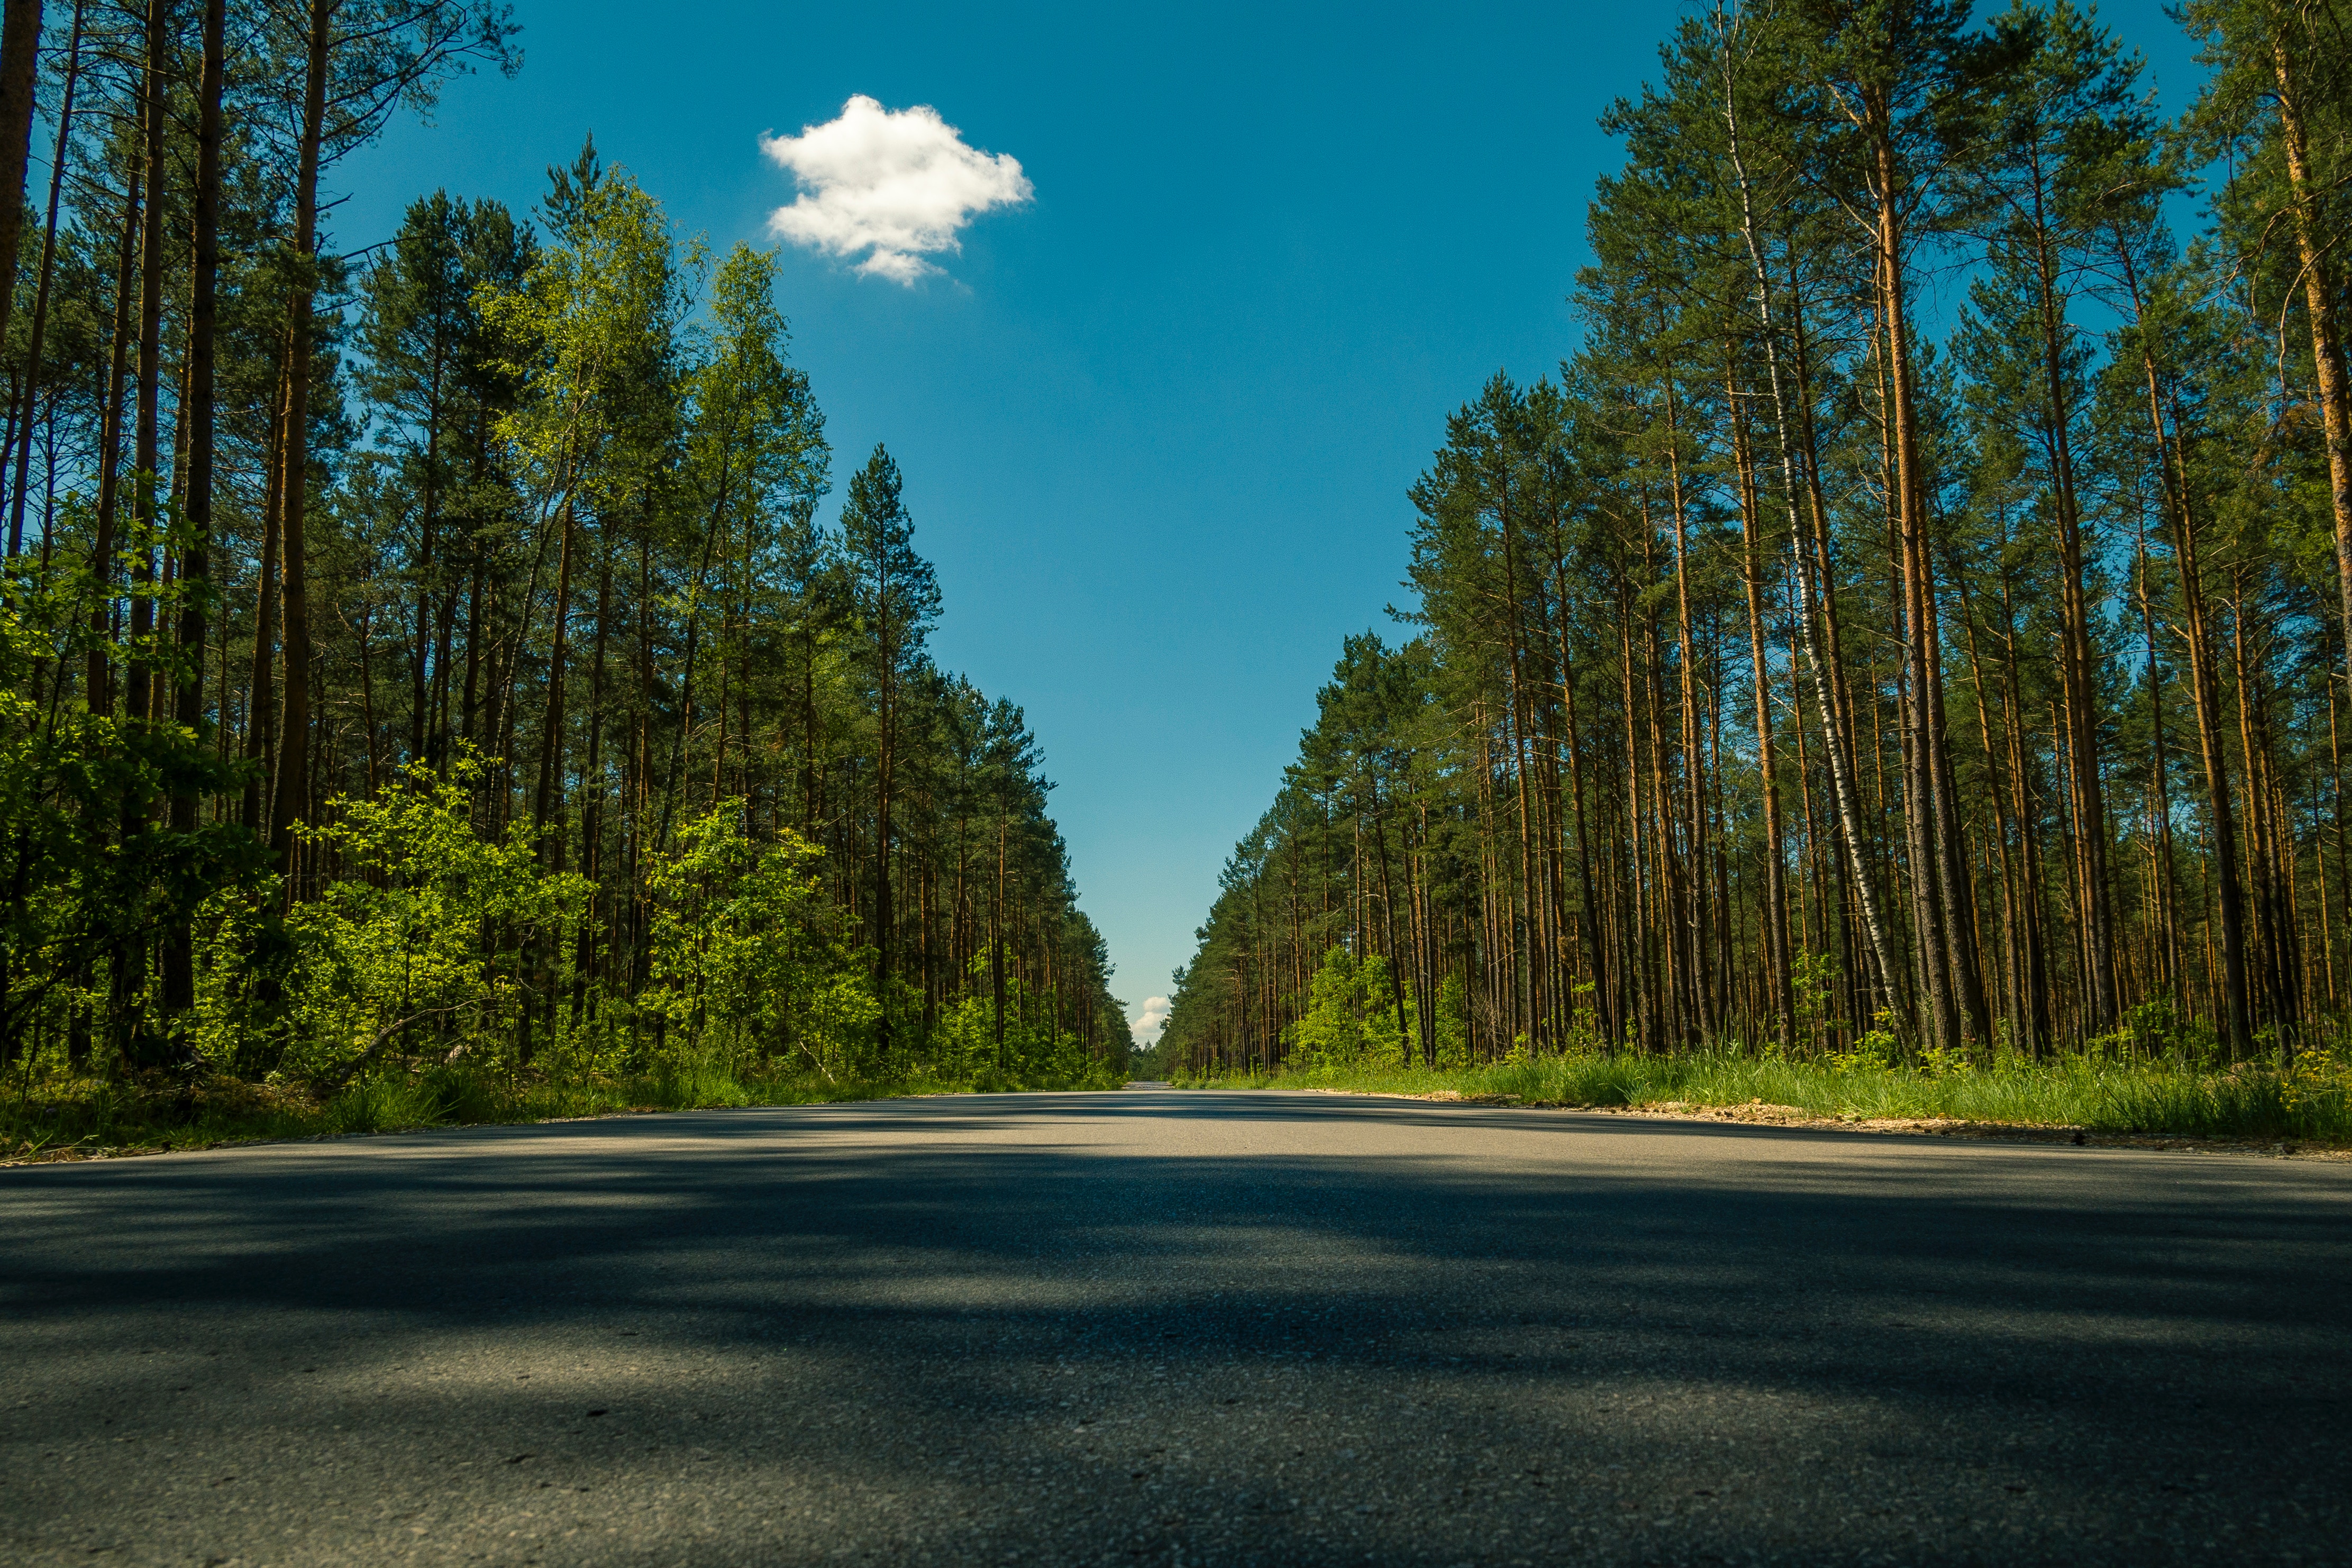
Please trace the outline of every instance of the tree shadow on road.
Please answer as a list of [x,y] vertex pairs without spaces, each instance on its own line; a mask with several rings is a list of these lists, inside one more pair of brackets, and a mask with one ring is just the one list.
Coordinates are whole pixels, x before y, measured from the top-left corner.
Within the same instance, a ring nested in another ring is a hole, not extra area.
[[[1050,1453],[1087,1487],[1228,1494],[1273,1561],[1337,1552],[1285,1500],[1297,1484],[1167,1458],[1233,1421],[1307,1462],[1327,1421],[1389,1445],[1431,1445],[1428,1473],[1470,1474],[1440,1433],[1607,1480],[1606,1467],[1727,1498],[1736,1480],[1819,1464],[1836,1485],[1912,1498],[1910,1520],[1994,1486],[2065,1498],[2074,1522],[2045,1546],[2164,1555],[2250,1508],[2318,1524],[2341,1516],[2352,1438],[2342,1349],[2352,1338],[2352,1186],[2333,1171],[2049,1149],[1871,1145],[1862,1135],[1301,1097],[1155,1094],[942,1100],[494,1129],[11,1173],[0,1189],[0,1342],[30,1441],[63,1440],[180,1373],[142,1370],[140,1350],[226,1351],[245,1367],[256,1416],[326,1445],[339,1405],[308,1400],[293,1360],[368,1387],[368,1420],[504,1436],[553,1421],[583,1457],[621,1430],[646,1453],[683,1453],[713,1441],[699,1368],[794,1388],[794,1415],[744,1448],[862,1488],[936,1488],[943,1452],[976,1475]],[[1768,1510],[1639,1538],[1674,1557],[1714,1550],[1828,1557],[1919,1547],[1893,1512],[1837,1525]],[[497,1371],[426,1384],[395,1374],[451,1342],[557,1346],[609,1383],[607,1426]],[[1275,1154],[1144,1152],[1124,1124],[1166,1120],[1291,1124]],[[1407,1556],[1455,1551],[1460,1532],[1426,1500],[1356,1516],[1347,1540]],[[1427,1137],[1403,1152],[1349,1152],[1369,1122]],[[605,1363],[625,1358],[674,1370],[633,1389]],[[109,1371],[73,1381],[44,1375],[64,1362]]]

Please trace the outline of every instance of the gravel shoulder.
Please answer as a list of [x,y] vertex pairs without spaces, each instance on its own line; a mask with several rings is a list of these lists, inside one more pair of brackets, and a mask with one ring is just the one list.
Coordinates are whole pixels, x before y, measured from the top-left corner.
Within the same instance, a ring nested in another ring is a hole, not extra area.
[[[1566,1110],[1590,1114],[1951,1138],[1980,1139],[2016,1142],[2352,1163],[2352,1149],[2337,1145],[2209,1138],[2180,1134],[2118,1133],[2065,1124],[1971,1121],[1950,1118],[1883,1118],[1824,1115],[1803,1108],[1757,1101],[1725,1106],[1664,1101],[1632,1106],[1562,1105],[1507,1096],[1465,1096],[1452,1090],[1422,1095],[1374,1096],[1430,1101],[1491,1105],[1536,1110]],[[1299,1092],[1347,1094],[1356,1091],[1309,1089]]]

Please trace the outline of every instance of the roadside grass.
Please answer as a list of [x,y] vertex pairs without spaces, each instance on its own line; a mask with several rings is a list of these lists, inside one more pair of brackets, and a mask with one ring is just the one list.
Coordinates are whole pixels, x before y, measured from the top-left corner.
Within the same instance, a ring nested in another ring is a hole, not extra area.
[[1322,1089],[1398,1094],[1515,1097],[1522,1101],[1595,1107],[1778,1105],[1840,1119],[1932,1119],[2076,1128],[2094,1131],[2352,1144],[2352,1067],[2331,1052],[2305,1051],[2292,1072],[2246,1064],[2218,1070],[2175,1059],[2101,1059],[2074,1057],[2046,1063],[2013,1058],[1990,1066],[1895,1067],[1780,1059],[1728,1048],[1669,1055],[1577,1054],[1451,1069],[1382,1068],[1325,1068],[1188,1080],[1204,1086]]
[[730,1107],[801,1105],[931,1094],[1117,1088],[1125,1075],[1026,1079],[990,1073],[953,1079],[925,1074],[837,1079],[713,1059],[689,1061],[642,1074],[525,1075],[457,1065],[372,1073],[320,1100],[299,1086],[260,1084],[220,1076],[192,1085],[159,1078],[142,1081],[89,1077],[20,1078],[0,1089],[0,1164],[473,1124],[521,1123],[614,1114]]

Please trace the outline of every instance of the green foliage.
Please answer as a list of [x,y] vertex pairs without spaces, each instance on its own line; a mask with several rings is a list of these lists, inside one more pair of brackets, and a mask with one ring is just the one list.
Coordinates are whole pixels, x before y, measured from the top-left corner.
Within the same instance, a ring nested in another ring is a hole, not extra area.
[[417,1069],[380,1068],[322,1099],[299,1085],[268,1085],[230,1078],[189,1082],[171,1078],[94,1079],[49,1075],[17,1083],[0,1101],[0,1163],[211,1147],[247,1141],[374,1133],[425,1127],[516,1122],[675,1110],[824,1103],[912,1094],[1116,1088],[1119,1078],[1090,1060],[1077,1070],[1024,1077],[992,1070],[962,1076],[930,1070],[893,1076],[826,1078],[773,1064],[675,1058],[640,1070],[514,1073],[469,1059]]
[[[64,702],[62,682],[97,642],[85,616],[93,585],[86,571],[39,573],[20,557],[0,569],[0,847],[5,868],[0,892],[0,1061],[14,1060],[35,1032],[88,1031],[92,1017],[129,1058],[153,1058],[175,1050],[157,1022],[143,953],[160,935],[190,921],[211,898],[254,887],[263,861],[258,847],[240,826],[208,820],[176,828],[161,816],[169,799],[217,793],[241,783],[243,768],[223,760],[207,737],[170,721],[123,718]],[[138,584],[132,591],[162,621],[188,596],[184,584]],[[184,667],[166,640],[152,637],[136,650],[165,682],[178,679]]]
[[844,947],[810,868],[821,853],[788,828],[764,845],[746,837],[741,802],[728,801],[680,828],[676,850],[654,864],[649,885],[658,907],[653,931],[651,1010],[667,1023],[677,1044],[690,1056],[714,1048],[723,1058],[793,1056],[831,1081],[868,1066],[879,1009],[866,977],[865,956]]
[[1294,1059],[1303,1067],[1335,1068],[1377,1064],[1403,1064],[1412,1059],[1404,1044],[1410,1027],[1401,1028],[1394,1008],[1390,969],[1385,958],[1376,955],[1360,964],[1344,947],[1331,947],[1312,980],[1310,1005],[1285,1036]]
[[1813,953],[1800,944],[1793,953],[1791,966],[1792,1006],[1798,1028],[1797,1043],[1807,1048],[1817,1047],[1835,1024],[1833,983],[1837,965],[1833,954]]
[[[1891,1026],[1891,1014],[1884,1010],[1874,1016],[1872,1027],[1856,1033],[1847,1049],[1830,1052],[1828,1059],[1832,1066],[1842,1071],[1885,1069],[1894,1066],[1901,1054],[1901,1040]],[[1931,1051],[1940,1051],[1939,1047],[1930,1047]]]
[[[302,96],[307,49],[265,72],[229,72],[217,198],[217,289],[173,228],[163,297],[215,307],[167,312],[159,353],[124,361],[122,272],[156,210],[120,192],[190,194],[168,171],[203,170],[192,113],[165,116],[152,166],[114,133],[144,112],[141,73],[97,71],[79,9],[50,10],[43,55],[81,84],[63,162],[110,176],[64,184],[54,243],[29,223],[9,342],[18,453],[0,600],[1,1059],[32,1142],[239,1130],[313,1131],[939,1086],[1086,1082],[1114,1077],[1127,1042],[1102,936],[1083,912],[1021,709],[936,666],[925,647],[940,603],[888,456],[877,447],[837,524],[819,518],[831,458],[807,374],[793,366],[775,255],[681,237],[655,197],[585,144],[528,220],[496,201],[429,194],[362,269],[286,244],[305,181],[470,59],[517,64],[499,5],[397,9],[356,0],[331,34],[316,162],[272,167],[303,140],[236,134]],[[197,13],[182,7],[156,47],[186,64]]]
[[1469,1035],[1469,1007],[1467,992],[1459,975],[1449,972],[1441,981],[1437,995],[1436,1026],[1437,1049],[1433,1066],[1441,1068],[1454,1068],[1468,1066],[1472,1059]]
[[540,250],[520,289],[484,288],[476,306],[502,348],[498,368],[530,390],[512,411],[501,416],[499,433],[550,509],[572,500],[617,501],[644,479],[636,458],[649,458],[659,431],[662,394],[674,376],[675,335],[689,307],[661,207],[621,170],[584,180],[551,244]]
[[[1349,1089],[1357,1091],[1509,1099],[1531,1105],[1601,1107],[1769,1105],[1843,1119],[1951,1120],[2096,1131],[2352,1145],[2352,1067],[2335,1050],[2304,1050],[2289,1071],[2248,1065],[2221,1071],[2174,1058],[2110,1063],[2072,1057],[2047,1064],[2012,1056],[1986,1066],[1942,1057],[1903,1068],[1853,1061],[1802,1062],[1731,1047],[1673,1055],[1578,1053],[1445,1071],[1318,1068],[1237,1080],[1256,1086]],[[1194,1077],[1184,1080],[1206,1087],[1229,1080]]]
[[[1124,1080],[1125,1073],[1096,1060],[1087,1042],[1058,1024],[1050,997],[1037,997],[1016,978],[1007,977],[999,1044],[999,1012],[992,994],[978,984],[943,1018],[924,1045],[930,1071],[947,1079],[984,1088],[1010,1088],[1024,1084],[1112,1085]],[[976,962],[974,980],[985,978],[985,960]]]
[[[2215,72],[2184,125],[2162,124],[2131,43],[2073,0],[2020,0],[2002,10],[1924,0],[1889,6],[1701,6],[1667,25],[1657,72],[1601,115],[1626,156],[1597,188],[1559,377],[1470,387],[1411,491],[1410,586],[1400,646],[1349,635],[1267,812],[1235,846],[1173,994],[1160,1059],[1202,1072],[1359,1062],[1374,1011],[1336,998],[1332,948],[1398,967],[1423,1059],[1454,1060],[1446,998],[1458,994],[1465,1063],[1702,1053],[1746,1041],[1790,1062],[1957,1080],[2017,1051],[2038,1059],[2273,1061],[2332,1037],[2347,1015],[2347,826],[2339,735],[2352,592],[2352,503],[2339,480],[2352,425],[2343,327],[2352,116],[2343,5],[2193,0],[2179,14]],[[2204,164],[2211,222],[2184,247],[2167,226]],[[1927,310],[1940,277],[1966,280],[1958,310]]]
[[[480,759],[461,745],[446,779],[422,764],[409,764],[395,785],[374,799],[335,799],[326,826],[299,829],[305,840],[333,851],[352,870],[290,913],[284,925],[294,959],[287,972],[277,1067],[310,1079],[346,1080],[387,1048],[428,1037],[470,1049],[509,1036],[523,1018],[524,980],[499,962],[499,932],[558,927],[578,918],[589,892],[585,879],[543,868],[530,827],[515,822],[501,839],[484,839],[473,826],[473,785],[480,780]],[[212,970],[212,984],[228,993],[248,981],[234,961]],[[226,1041],[213,1047],[224,1064],[240,1060],[241,1049]],[[229,1021],[249,1014],[225,1001],[213,1016]]]
[[1353,958],[1344,947],[1332,946],[1311,981],[1309,1005],[1286,1036],[1295,1058],[1303,1068],[1354,1067],[1363,1056],[1362,987]]

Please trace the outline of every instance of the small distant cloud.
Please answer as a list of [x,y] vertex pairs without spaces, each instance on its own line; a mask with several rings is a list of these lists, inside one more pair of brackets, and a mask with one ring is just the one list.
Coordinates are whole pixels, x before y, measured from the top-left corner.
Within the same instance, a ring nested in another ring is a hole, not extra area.
[[1131,1037],[1136,1046],[1148,1047],[1157,1043],[1167,1023],[1171,1005],[1168,997],[1156,996],[1148,999],[1142,1004],[1140,1015],[1130,1023]]
[[858,258],[856,271],[908,285],[938,269],[924,256],[960,250],[959,232],[976,216],[993,208],[1029,202],[1034,190],[1014,157],[973,149],[929,105],[894,111],[863,94],[850,97],[837,118],[792,136],[761,135],[762,153],[793,176],[803,190],[796,201],[772,213],[768,226],[781,238],[845,259]]

